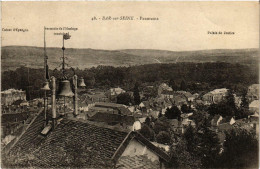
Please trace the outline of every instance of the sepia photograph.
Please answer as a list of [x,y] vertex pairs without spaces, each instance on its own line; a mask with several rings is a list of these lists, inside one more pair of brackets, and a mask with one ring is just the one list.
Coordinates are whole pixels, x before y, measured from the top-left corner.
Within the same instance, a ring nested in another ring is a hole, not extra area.
[[60,169],[64,168],[119,169],[199,169],[205,168],[248,169],[259,169],[259,2],[255,1],[241,2],[162,1],[14,1],[2,1],[1,6],[1,156],[1,168],[47,168]]

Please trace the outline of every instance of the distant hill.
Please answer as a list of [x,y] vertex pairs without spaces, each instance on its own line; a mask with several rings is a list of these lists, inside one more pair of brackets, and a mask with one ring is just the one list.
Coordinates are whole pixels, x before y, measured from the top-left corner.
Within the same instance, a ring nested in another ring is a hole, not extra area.
[[[71,66],[80,68],[81,69],[93,67],[100,65],[108,65],[117,67],[120,66],[127,66],[148,64],[157,63],[164,63],[187,62],[217,62],[240,63],[245,64],[258,63],[258,49],[242,49],[234,50],[224,49],[193,51],[185,51],[181,52],[161,50],[141,49],[112,50],[81,49],[66,48],[65,55],[68,59],[66,62]],[[43,47],[15,46],[6,46],[2,47],[1,56],[2,71],[9,70],[13,70],[21,66],[25,66],[35,68],[43,68]],[[61,48],[47,48],[48,62],[51,69],[58,67],[61,62],[60,57],[62,56],[62,52]]]

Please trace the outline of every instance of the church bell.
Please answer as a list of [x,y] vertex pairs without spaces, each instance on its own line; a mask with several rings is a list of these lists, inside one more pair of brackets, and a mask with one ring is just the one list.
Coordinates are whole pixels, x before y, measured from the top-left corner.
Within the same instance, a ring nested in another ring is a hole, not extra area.
[[48,91],[50,90],[49,83],[47,80],[45,83],[44,81],[44,84],[42,88],[41,89],[41,90]]
[[79,80],[79,87],[86,87],[86,85],[85,85],[83,77],[80,79]]
[[61,81],[60,81],[59,85],[59,89],[58,94],[59,96],[70,97],[74,96],[74,92],[73,94],[70,84],[70,81],[68,80],[63,80]]

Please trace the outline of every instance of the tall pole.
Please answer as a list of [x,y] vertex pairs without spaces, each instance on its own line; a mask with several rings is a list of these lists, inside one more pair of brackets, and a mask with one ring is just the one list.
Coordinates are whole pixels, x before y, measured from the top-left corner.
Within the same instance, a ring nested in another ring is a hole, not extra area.
[[64,95],[64,115],[65,117],[65,112],[66,112],[65,108],[66,100],[65,99],[66,97]]
[[63,60],[62,64],[62,68],[63,78],[65,75],[65,59],[64,54],[65,50],[64,43],[64,33],[63,36],[63,48],[62,46],[63,53],[62,62]]
[[75,90],[74,99],[74,116],[77,116],[78,114],[78,106],[77,91],[77,75],[74,75],[74,86]]
[[[63,53],[62,62],[63,60],[62,65],[62,71],[63,77],[65,80],[65,59],[64,54],[65,50],[64,43],[64,33],[63,36],[63,48],[62,46]],[[66,105],[65,95],[64,97],[64,117],[65,115],[65,103]]]
[[[47,74],[46,70],[47,64],[46,52],[46,48],[45,33],[45,26],[44,29],[44,77],[46,82],[47,80],[47,79],[46,72]],[[47,117],[46,102],[46,90],[44,90],[44,116],[45,122],[44,124],[46,127],[47,123]]]
[[52,121],[53,129],[55,128],[56,124],[56,116],[57,118],[56,109],[56,80],[54,76],[53,75],[51,81],[52,79]]

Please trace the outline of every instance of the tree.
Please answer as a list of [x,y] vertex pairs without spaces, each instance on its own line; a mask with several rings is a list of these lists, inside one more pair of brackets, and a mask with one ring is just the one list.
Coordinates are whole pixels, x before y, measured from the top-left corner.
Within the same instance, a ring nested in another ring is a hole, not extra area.
[[246,92],[244,92],[242,96],[241,103],[239,108],[236,112],[236,118],[239,119],[243,118],[247,118],[250,113],[249,112],[249,104],[248,100],[246,96]]
[[219,167],[224,168],[258,168],[258,159],[259,161],[258,150],[259,148],[258,141],[255,134],[251,132],[249,132],[244,129],[233,129],[229,132],[226,132],[226,138],[224,144],[224,151],[221,155],[220,159],[219,160]]
[[138,105],[141,103],[139,91],[138,86],[138,85],[136,82],[134,89],[134,102],[137,106]]
[[117,98],[117,103],[120,104],[128,105],[128,106],[132,104],[132,100],[131,96],[127,93],[122,93],[118,95]]
[[226,98],[226,103],[230,108],[230,110],[234,111],[234,114],[237,109],[236,107],[234,95],[232,90],[231,89],[229,90],[228,91]]
[[186,130],[183,136],[186,142],[187,151],[193,155],[193,156],[197,156],[201,160],[201,164],[203,168],[216,168],[217,163],[218,163],[217,159],[219,158],[220,147],[219,140],[216,133],[208,128],[210,127],[210,123],[205,117],[201,125],[196,129],[194,129],[190,124]]
[[184,103],[181,107],[181,111],[184,113],[190,113],[191,111],[189,107],[185,104]]
[[169,132],[164,131],[160,131],[158,135],[156,136],[156,140],[158,143],[165,144],[170,144],[171,140],[171,138]]
[[187,90],[187,85],[185,81],[183,80],[181,81],[180,90],[185,91]]
[[198,153],[198,150],[199,138],[196,132],[195,128],[193,128],[190,124],[186,129],[183,135],[184,140],[185,139],[187,150],[188,152],[194,155],[198,155],[195,153]]
[[170,154],[169,152],[170,157],[170,161],[167,165],[166,168],[201,168],[201,161],[199,157],[191,154],[187,149],[187,145],[188,145],[185,139],[182,137],[178,142],[178,143],[173,149],[173,146],[170,147]]
[[140,132],[144,137],[151,141],[155,140],[154,139],[154,132],[149,126],[145,124],[141,129]]
[[169,84],[169,85],[173,90],[174,91],[178,90],[178,88],[174,80],[175,79],[170,79]]
[[194,121],[197,127],[198,127],[202,124],[204,119],[205,119],[206,113],[207,112],[197,110],[197,112],[196,110],[190,118],[190,119]]
[[165,116],[166,117],[169,119],[176,119],[180,120],[181,112],[178,107],[174,105],[174,107],[173,105],[170,109],[168,108],[166,109]]
[[[220,103],[216,104],[212,104],[209,106],[208,111],[211,116],[220,115],[224,117],[231,116],[231,117],[234,116],[236,111],[237,111],[236,107],[233,107],[235,106],[226,101],[221,101]],[[232,102],[231,100],[230,102]]]
[[219,140],[216,133],[209,128],[210,126],[210,122],[206,119],[205,118],[202,124],[199,129],[200,131],[198,133],[200,140],[199,146],[200,144],[199,152],[201,157],[201,161],[203,168],[216,168],[217,164],[218,166],[219,161],[217,161],[219,157],[220,147]]
[[170,126],[168,122],[164,121],[157,120],[154,124],[153,131],[154,129],[155,134],[159,134],[160,131],[164,131],[168,132],[168,131],[170,128]]
[[150,126],[151,122],[150,116],[149,118],[148,116],[145,120],[145,124],[149,126]]
[[248,94],[245,92],[242,94],[241,105],[240,103],[240,108],[243,107],[241,108],[249,109],[249,102],[246,95]]

